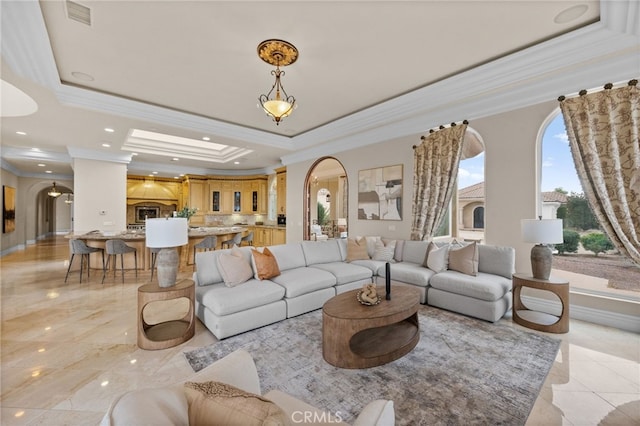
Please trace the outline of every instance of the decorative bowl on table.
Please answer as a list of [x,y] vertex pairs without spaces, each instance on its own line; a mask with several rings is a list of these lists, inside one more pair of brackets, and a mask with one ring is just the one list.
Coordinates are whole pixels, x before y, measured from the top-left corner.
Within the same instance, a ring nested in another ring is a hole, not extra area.
[[376,301],[373,303],[366,301],[361,298],[363,291],[361,290],[357,292],[356,297],[359,303],[366,306],[372,306],[376,305],[380,303],[382,299],[382,297],[378,295],[376,297]]

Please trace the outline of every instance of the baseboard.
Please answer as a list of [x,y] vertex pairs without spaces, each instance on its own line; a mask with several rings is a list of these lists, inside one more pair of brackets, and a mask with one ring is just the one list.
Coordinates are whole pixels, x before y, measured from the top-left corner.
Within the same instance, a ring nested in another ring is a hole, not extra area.
[[[581,320],[587,322],[613,327],[624,330],[639,333],[640,331],[640,316],[589,307],[578,304],[570,303],[570,318]],[[521,299],[528,308],[545,312],[559,312],[561,308],[560,302],[532,296],[521,295]],[[600,296],[591,295],[580,293],[580,297],[593,298],[597,298]],[[629,303],[624,301],[620,301],[620,303]]]
[[17,245],[1,251],[0,253],[0,257],[7,255],[16,251],[23,250],[25,249],[25,245],[24,244],[20,244],[18,245]]

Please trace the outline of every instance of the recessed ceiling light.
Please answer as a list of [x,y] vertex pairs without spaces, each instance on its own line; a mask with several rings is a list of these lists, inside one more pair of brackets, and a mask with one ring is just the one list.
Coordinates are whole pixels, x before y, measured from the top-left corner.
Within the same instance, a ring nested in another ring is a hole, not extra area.
[[16,131],[16,134],[23,136],[26,136],[27,134],[26,132],[22,131]]
[[237,165],[241,163],[238,161],[234,161],[234,165],[235,164]]
[[135,156],[137,156],[139,154],[135,152],[131,152],[133,153],[130,155]]
[[173,160],[171,161],[179,161],[179,158],[175,157],[171,159]]
[[50,170],[46,170],[45,173],[51,174],[53,172]]
[[111,147],[111,145],[107,143],[102,143],[102,147],[109,148],[107,147]]
[[174,176],[174,179],[179,179],[179,176]]
[[210,141],[210,137],[205,136],[205,137],[202,138],[202,140],[206,141]]
[[108,127],[103,130],[106,132],[112,133],[116,131],[112,128],[108,128]]
[[154,175],[157,175],[158,173],[159,172],[155,171],[151,173]]
[[75,72],[71,72],[71,75],[79,80],[86,81],[93,81],[94,79],[94,77],[88,74],[81,72],[73,71]]
[[154,174],[150,174],[147,176],[151,177],[154,177]]
[[186,176],[183,174],[178,175],[181,177],[182,177]]
[[45,167],[46,165],[42,163],[40,163],[39,162],[38,167]]
[[586,13],[588,9],[588,5],[584,4],[580,4],[568,8],[562,11],[555,16],[554,22],[558,24],[562,24],[570,22],[580,17]]

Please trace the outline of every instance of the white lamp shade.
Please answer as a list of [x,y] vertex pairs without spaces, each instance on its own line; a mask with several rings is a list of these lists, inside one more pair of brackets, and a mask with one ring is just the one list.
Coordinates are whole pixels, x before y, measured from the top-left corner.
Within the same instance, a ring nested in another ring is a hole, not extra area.
[[155,218],[146,220],[145,228],[146,238],[146,246],[152,248],[161,248],[176,247],[188,244],[188,223],[187,218]]
[[540,244],[558,244],[563,242],[563,227],[561,219],[523,219],[521,222],[522,238],[524,242]]
[[345,226],[347,225],[347,221],[346,218],[338,218],[337,223],[338,226]]

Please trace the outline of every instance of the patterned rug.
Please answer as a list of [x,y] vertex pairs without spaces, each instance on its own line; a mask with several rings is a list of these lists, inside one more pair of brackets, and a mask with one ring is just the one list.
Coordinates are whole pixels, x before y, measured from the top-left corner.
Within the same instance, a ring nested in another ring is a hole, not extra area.
[[279,389],[330,413],[339,412],[344,421],[351,423],[366,404],[375,399],[394,400],[397,425],[524,425],[544,381],[554,361],[560,344],[559,340],[512,327],[508,324],[493,324],[427,306],[421,306],[419,312],[421,338],[414,350],[398,360],[382,366],[361,370],[339,369],[325,362],[322,356],[322,318],[320,310],[229,338],[209,346],[184,353],[195,372],[237,349],[244,348],[254,357],[261,382],[262,392]]

